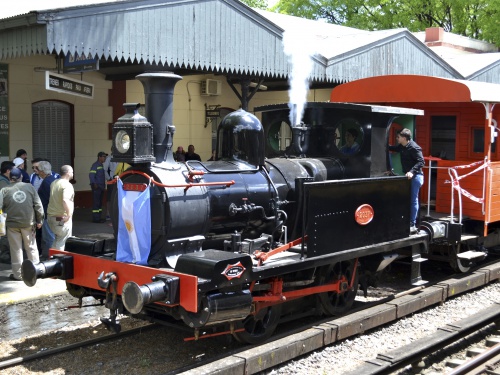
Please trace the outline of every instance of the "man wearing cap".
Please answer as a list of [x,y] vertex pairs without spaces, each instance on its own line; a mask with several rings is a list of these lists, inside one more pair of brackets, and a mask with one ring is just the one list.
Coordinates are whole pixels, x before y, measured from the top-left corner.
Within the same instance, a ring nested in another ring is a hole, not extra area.
[[23,243],[29,260],[36,264],[39,263],[39,257],[35,234],[35,228],[41,228],[44,214],[42,203],[37,193],[31,184],[22,183],[22,174],[20,168],[13,168],[10,172],[10,176],[11,184],[0,190],[0,207],[7,215],[6,226],[7,237],[9,242],[12,270],[14,272],[8,277],[12,280],[22,280],[21,276],[21,267],[23,260]]
[[13,161],[15,167],[20,169],[22,174],[22,182],[29,183],[30,183],[30,177],[26,171],[24,170],[25,166],[25,161],[24,159],[20,157],[16,157]]
[[101,223],[105,221],[101,218],[102,210],[102,202],[105,189],[105,173],[103,165],[106,159],[107,153],[100,151],[97,156],[97,161],[92,164],[89,174],[90,185],[92,190],[93,203],[92,212],[92,221],[95,223]]

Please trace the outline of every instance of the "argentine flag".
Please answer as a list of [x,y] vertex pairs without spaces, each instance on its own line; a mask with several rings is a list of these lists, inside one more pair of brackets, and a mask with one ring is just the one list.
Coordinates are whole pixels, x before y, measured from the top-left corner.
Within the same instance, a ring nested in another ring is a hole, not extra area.
[[118,227],[117,250],[116,260],[118,261],[138,264],[143,265],[147,265],[147,260],[150,252],[151,242],[151,220],[150,197],[150,190],[148,186],[143,192],[137,191],[125,191],[121,179],[117,179],[118,191],[118,204],[119,216]]

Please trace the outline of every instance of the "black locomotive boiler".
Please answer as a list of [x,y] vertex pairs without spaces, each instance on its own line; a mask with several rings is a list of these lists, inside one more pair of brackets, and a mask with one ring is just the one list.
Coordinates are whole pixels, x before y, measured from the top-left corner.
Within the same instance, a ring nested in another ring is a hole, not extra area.
[[[172,150],[175,127],[172,123],[172,102],[174,86],[181,77],[168,73],[148,73],[137,76],[145,88],[146,118],[137,113],[137,104],[125,104],[127,113],[113,125],[113,160],[132,165],[119,178],[125,191],[150,191],[150,224],[151,240],[145,264],[117,261],[117,249],[114,241],[69,238],[65,251],[51,250],[51,259],[36,265],[27,260],[23,265],[23,278],[26,284],[34,285],[38,277],[56,277],[66,280],[69,292],[78,299],[87,296],[106,301],[111,317],[102,320],[111,328],[119,331],[118,313],[165,324],[180,323],[193,328],[196,339],[209,327],[232,334],[240,341],[254,343],[267,339],[273,332],[281,317],[309,309],[318,314],[336,315],[344,313],[352,306],[359,285],[365,292],[378,273],[398,257],[410,255],[413,263],[411,281],[415,284],[423,283],[418,265],[431,240],[448,236],[453,242],[461,227],[451,223],[436,221],[422,226],[423,231],[413,236],[409,232],[410,182],[404,177],[384,175],[390,166],[387,142],[391,123],[400,116],[411,118],[422,113],[411,109],[340,103],[307,103],[302,124],[290,124],[288,104],[262,107],[262,123],[252,114],[242,110],[235,111],[224,118],[218,129],[217,161],[204,162],[192,161],[180,163],[174,161]],[[356,135],[355,151],[346,152],[342,146],[344,134],[348,131]],[[113,225],[117,234],[120,226],[120,205],[115,195],[112,206]],[[292,125],[288,137],[282,129],[283,124]]]

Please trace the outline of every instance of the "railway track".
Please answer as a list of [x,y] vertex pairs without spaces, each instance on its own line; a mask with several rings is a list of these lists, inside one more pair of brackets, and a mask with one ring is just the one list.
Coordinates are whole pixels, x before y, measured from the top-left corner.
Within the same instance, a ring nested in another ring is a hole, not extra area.
[[447,300],[491,283],[497,282],[500,278],[500,261],[496,260],[477,269],[470,274],[456,275],[413,293],[397,296],[381,303],[336,319],[319,322],[302,331],[241,352],[210,363],[180,372],[185,375],[216,374],[254,374],[265,371],[296,358],[338,342],[392,322],[432,306],[440,304]]
[[111,334],[104,336],[70,344],[59,347],[37,352],[26,356],[11,358],[0,362],[0,371],[9,367],[24,364],[31,361],[38,360],[63,353],[68,351],[75,350],[105,342],[111,340],[118,340],[133,335],[149,331],[156,327],[154,324],[144,326],[121,332],[117,334]]
[[[367,360],[365,364],[345,375],[373,375],[390,374],[403,368],[408,365],[412,365],[417,369],[423,358],[458,343],[468,336],[496,322],[500,323],[500,301],[492,306],[477,313],[465,319],[445,325],[433,334],[415,341],[408,345],[403,346],[389,352],[378,354],[375,358]],[[468,373],[479,366],[485,361],[500,353],[500,344],[493,352],[483,354],[484,361],[478,359],[462,365],[453,372],[455,375]]]
[[[311,319],[305,324],[295,324],[293,331],[283,329],[281,334],[274,336],[274,341],[256,347],[240,346],[232,350],[233,345],[217,352],[178,358],[180,362],[163,367],[163,372],[193,374],[218,373],[245,374],[251,374],[260,372],[304,354],[380,326],[422,309],[442,302],[447,299],[495,281],[500,278],[500,262],[495,262],[481,267],[471,274],[465,275],[455,275],[446,280],[442,280],[431,286],[414,288],[397,294],[386,296],[378,301],[362,303],[348,315],[335,319]],[[70,344],[63,348],[56,348],[25,356],[5,359],[0,365],[0,370],[9,366],[14,366],[60,354],[62,351],[75,350],[83,346],[94,346],[104,340],[117,340],[122,337],[115,335],[108,335],[103,338]],[[150,332],[140,340],[155,340],[156,332],[140,328],[123,333],[129,336],[141,332]],[[206,340],[202,340],[195,345],[208,345]],[[169,342],[163,349],[168,351],[173,342]],[[220,345],[223,340],[219,339],[215,345]]]

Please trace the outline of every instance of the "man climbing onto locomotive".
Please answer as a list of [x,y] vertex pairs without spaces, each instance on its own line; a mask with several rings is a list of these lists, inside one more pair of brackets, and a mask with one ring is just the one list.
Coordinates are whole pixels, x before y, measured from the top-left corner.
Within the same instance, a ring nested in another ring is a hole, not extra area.
[[410,233],[413,234],[417,232],[416,224],[416,220],[419,208],[418,194],[424,180],[422,169],[424,165],[424,160],[421,147],[411,139],[412,134],[409,129],[405,128],[398,132],[396,139],[398,145],[392,146],[389,145],[389,150],[400,153],[403,172],[404,172],[406,177],[411,180],[410,217]]

